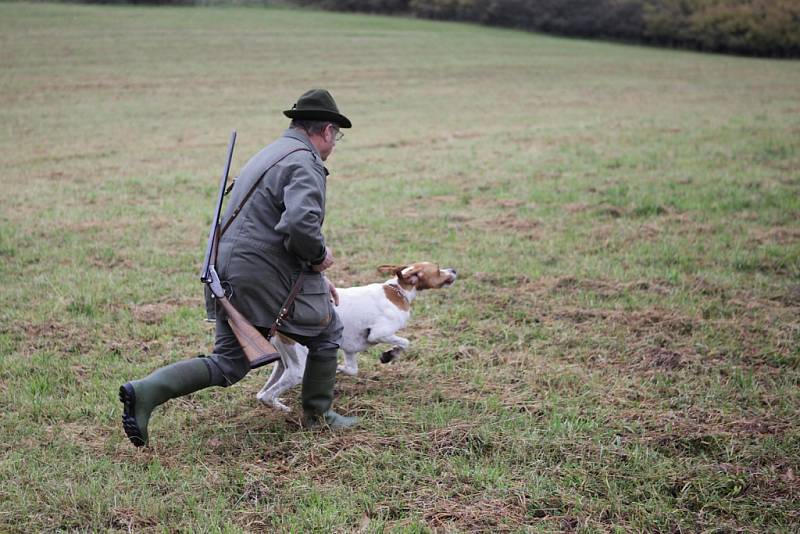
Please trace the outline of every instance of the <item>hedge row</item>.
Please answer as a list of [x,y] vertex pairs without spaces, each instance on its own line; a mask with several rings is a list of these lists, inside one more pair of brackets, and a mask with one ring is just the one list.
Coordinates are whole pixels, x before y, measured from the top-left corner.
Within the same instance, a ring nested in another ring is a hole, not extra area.
[[574,36],[609,38],[721,52],[780,57],[800,57],[800,0],[297,0],[300,4],[313,5],[328,9],[377,13],[404,13],[426,18],[473,22]]

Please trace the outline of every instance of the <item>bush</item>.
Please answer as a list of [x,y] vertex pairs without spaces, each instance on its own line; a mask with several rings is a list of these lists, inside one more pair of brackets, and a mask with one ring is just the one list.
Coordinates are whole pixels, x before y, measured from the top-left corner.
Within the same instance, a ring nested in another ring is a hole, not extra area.
[[702,50],[778,56],[800,56],[800,1],[796,0],[298,0],[302,3],[330,9],[376,13],[406,13],[425,18],[473,22],[574,36],[608,38],[694,48]]
[[452,20],[471,21],[487,24],[579,36],[599,36],[617,38],[636,38],[643,32],[642,11],[639,0],[411,0],[408,5],[412,13],[423,17]]
[[687,46],[705,50],[779,56],[800,56],[800,3],[795,0],[657,0],[651,1],[644,11],[647,30],[645,37],[663,43]]
[[313,5],[325,9],[345,11],[354,11],[370,13],[395,13],[408,12],[408,0],[298,0],[297,4],[306,5]]
[[800,0],[293,0],[177,0],[87,0],[91,3],[116,3],[176,5],[233,3],[269,5],[286,2],[334,10],[392,14],[401,13],[433,19],[471,22],[580,37],[594,37],[641,42],[711,51],[782,57],[800,57]]

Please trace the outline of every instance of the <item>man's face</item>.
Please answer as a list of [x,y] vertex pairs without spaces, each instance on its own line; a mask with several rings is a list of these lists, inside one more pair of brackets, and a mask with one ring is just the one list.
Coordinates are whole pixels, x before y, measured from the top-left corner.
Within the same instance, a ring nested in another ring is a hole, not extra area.
[[320,154],[323,161],[326,161],[333,151],[336,144],[337,138],[341,138],[340,136],[339,127],[331,123],[329,123],[322,132],[322,138],[323,142],[320,148]]

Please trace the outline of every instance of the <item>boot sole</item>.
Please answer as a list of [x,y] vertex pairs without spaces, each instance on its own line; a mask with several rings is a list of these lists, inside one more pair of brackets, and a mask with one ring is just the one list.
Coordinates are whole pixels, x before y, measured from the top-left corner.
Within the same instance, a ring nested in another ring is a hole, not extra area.
[[119,393],[119,400],[123,403],[124,407],[122,418],[122,422],[123,428],[127,436],[133,445],[137,447],[143,447],[146,443],[135,417],[135,403],[136,401],[134,388],[129,382],[120,386]]

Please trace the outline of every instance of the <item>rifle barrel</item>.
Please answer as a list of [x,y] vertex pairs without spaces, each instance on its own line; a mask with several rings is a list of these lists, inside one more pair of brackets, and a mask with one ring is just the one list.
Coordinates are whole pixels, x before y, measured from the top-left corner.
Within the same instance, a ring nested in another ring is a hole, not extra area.
[[200,278],[202,282],[207,283],[211,281],[210,272],[210,266],[215,260],[216,242],[218,238],[218,231],[220,223],[220,217],[226,186],[231,164],[236,137],[236,131],[232,131],[227,153],[227,156],[220,183],[215,211],[210,230],[203,266],[200,273]]

